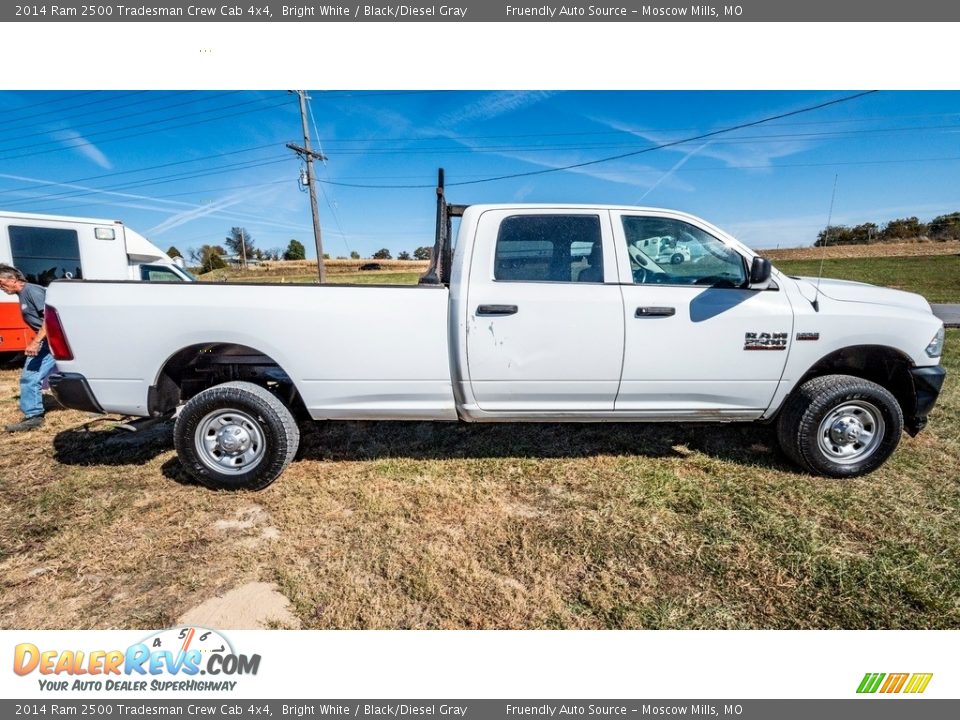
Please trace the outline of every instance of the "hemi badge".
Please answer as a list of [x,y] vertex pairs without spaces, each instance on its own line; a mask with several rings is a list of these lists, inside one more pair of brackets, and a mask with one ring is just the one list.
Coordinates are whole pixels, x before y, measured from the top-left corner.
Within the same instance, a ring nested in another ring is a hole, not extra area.
[[818,341],[820,336],[818,332],[798,332],[796,338],[799,341]]

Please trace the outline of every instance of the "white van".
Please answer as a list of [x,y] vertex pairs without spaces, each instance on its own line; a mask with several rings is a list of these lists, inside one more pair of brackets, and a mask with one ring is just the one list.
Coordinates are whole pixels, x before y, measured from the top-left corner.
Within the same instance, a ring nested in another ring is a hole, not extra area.
[[[141,235],[115,220],[58,216],[0,211],[0,262],[15,266],[25,274],[28,282],[46,286],[56,279],[135,280],[174,282],[190,282],[194,280],[181,266]],[[0,294],[0,353],[21,352],[33,337],[33,333],[22,320],[16,297]]]

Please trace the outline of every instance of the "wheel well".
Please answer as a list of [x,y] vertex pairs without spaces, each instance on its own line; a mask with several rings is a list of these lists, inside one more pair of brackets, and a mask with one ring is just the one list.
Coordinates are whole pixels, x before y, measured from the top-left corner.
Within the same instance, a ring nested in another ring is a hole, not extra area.
[[853,346],[838,350],[826,356],[813,365],[795,386],[799,387],[812,378],[833,374],[843,374],[859,377],[874,382],[890,391],[897,400],[905,417],[912,417],[915,413],[916,400],[912,378],[909,371],[913,364],[909,358],[897,350],[884,346]]
[[149,389],[148,408],[151,415],[156,416],[171,412],[180,403],[188,400],[209,387],[232,381],[245,381],[254,383],[269,390],[288,406],[296,416],[306,415],[306,408],[292,380],[274,359],[254,348],[238,344],[222,343],[195,344],[182,349],[170,357],[159,372],[156,383]]

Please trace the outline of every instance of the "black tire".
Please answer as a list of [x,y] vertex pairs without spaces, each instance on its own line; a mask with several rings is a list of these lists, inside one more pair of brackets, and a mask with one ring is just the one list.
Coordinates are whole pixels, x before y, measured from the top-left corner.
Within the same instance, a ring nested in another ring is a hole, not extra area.
[[903,416],[898,402],[890,392],[873,382],[849,375],[829,375],[808,380],[788,398],[778,419],[777,428],[779,442],[786,455],[797,464],[816,474],[837,478],[854,477],[868,474],[884,463],[897,447],[903,430]]
[[185,470],[202,484],[213,489],[236,490],[259,490],[268,486],[285,470],[296,454],[300,436],[297,424],[292,413],[278,398],[264,388],[249,382],[229,382],[207,389],[189,400],[178,415],[174,429],[175,447]]
[[679,253],[674,253],[671,258],[671,264],[677,265],[683,263],[684,259],[683,255]]

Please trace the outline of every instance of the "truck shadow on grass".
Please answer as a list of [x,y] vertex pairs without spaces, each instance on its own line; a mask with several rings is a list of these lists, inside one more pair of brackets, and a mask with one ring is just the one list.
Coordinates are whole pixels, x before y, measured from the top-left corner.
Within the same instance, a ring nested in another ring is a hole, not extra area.
[[99,465],[116,466],[141,465],[152,460],[165,452],[173,449],[173,421],[158,423],[138,432],[121,429],[74,428],[60,432],[53,438],[54,458],[60,464],[82,466],[95,466]]
[[[589,424],[517,423],[489,424],[470,424],[415,422],[355,421],[350,422],[306,423],[301,426],[301,444],[295,460],[338,462],[386,459],[437,460],[514,458],[573,459],[600,456],[637,456],[651,458],[683,458],[695,453],[738,464],[794,472],[798,470],[780,453],[773,428],[759,425],[667,424],[617,423]],[[54,438],[55,460],[66,465],[141,465],[173,449],[172,422],[163,422],[137,433],[116,429],[91,432],[81,429],[64,430]],[[196,484],[183,471],[178,458],[172,458],[161,467],[166,478],[185,484]]]
[[394,458],[434,460],[453,459],[489,459],[517,457],[555,459],[572,459],[607,455],[658,458],[686,457],[692,452],[699,452],[714,458],[776,469],[794,469],[779,451],[774,428],[757,425],[606,423],[526,423],[462,424],[415,422],[371,422],[323,423],[304,427],[297,459],[343,461]]

